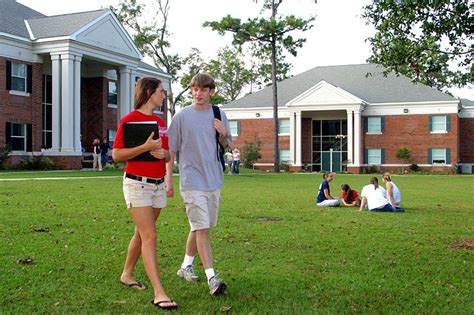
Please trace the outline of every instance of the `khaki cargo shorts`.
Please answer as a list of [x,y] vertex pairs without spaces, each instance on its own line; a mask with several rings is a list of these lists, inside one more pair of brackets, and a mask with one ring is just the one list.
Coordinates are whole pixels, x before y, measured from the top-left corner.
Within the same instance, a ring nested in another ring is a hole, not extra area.
[[186,207],[186,211],[190,226],[192,231],[210,228],[217,225],[218,211],[220,204],[220,189],[213,191],[199,191],[197,190],[181,191],[181,195],[184,201]]
[[150,207],[157,208],[161,209],[167,207],[166,184],[164,183],[158,184],[154,184],[136,180],[128,178],[124,178],[123,183],[123,190],[126,203],[128,208],[145,207]]

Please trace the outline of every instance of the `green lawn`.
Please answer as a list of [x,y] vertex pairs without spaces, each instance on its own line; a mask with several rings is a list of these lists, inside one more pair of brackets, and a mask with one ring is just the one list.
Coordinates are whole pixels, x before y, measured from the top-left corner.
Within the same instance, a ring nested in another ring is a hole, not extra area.
[[[434,313],[471,314],[474,307],[474,254],[473,250],[452,248],[449,244],[461,238],[474,237],[474,176],[395,176],[394,180],[400,188],[406,213],[361,213],[349,208],[317,208],[314,201],[321,174],[276,174],[246,172],[237,176],[225,176],[219,225],[212,233],[215,268],[228,284],[228,291],[223,297],[210,297],[205,282],[190,284],[174,275],[183,258],[188,226],[181,198],[177,195],[158,219],[158,257],[166,290],[179,304],[178,314],[219,313],[221,307],[231,307],[230,313],[292,313]],[[0,313],[13,314],[40,313],[149,313],[157,311],[151,304],[152,290],[137,292],[119,284],[118,279],[133,226],[123,200],[120,171],[105,171],[101,173],[84,172],[0,173]],[[359,192],[371,175],[337,175],[331,186],[333,194],[339,194],[340,183],[347,183]],[[73,180],[58,179],[48,180],[2,181],[7,178],[60,177],[75,176]],[[149,284],[140,261],[136,278]],[[32,264],[17,264],[16,260],[31,257]],[[34,232],[35,228],[48,228],[50,232]],[[204,279],[204,271],[197,265],[197,273]],[[282,220],[265,221],[268,217]],[[87,178],[93,174],[103,178]],[[178,189],[178,177],[174,187]]]

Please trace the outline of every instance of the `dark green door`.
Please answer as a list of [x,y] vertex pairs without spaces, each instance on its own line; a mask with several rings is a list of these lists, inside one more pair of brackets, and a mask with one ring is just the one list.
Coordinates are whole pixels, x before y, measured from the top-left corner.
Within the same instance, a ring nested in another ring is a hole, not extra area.
[[325,151],[326,152],[322,152],[322,171],[331,171],[331,162],[332,164],[332,172],[341,172],[341,152],[339,151],[332,151],[332,162],[331,159],[331,152]]

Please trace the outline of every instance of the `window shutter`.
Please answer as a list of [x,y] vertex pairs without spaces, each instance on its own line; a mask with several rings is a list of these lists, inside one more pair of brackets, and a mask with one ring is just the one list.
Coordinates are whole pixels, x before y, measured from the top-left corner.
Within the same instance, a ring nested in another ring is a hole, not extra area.
[[27,72],[26,85],[27,83],[26,89],[27,93],[32,93],[32,65],[27,65]]
[[432,164],[432,150],[430,147],[428,150],[428,164]]
[[385,149],[382,148],[381,151],[381,164],[385,164]]
[[383,134],[384,130],[385,123],[383,115],[381,118],[381,131]]
[[10,122],[6,122],[6,136],[5,143],[9,145],[11,145],[11,124]]
[[368,117],[365,117],[364,120],[364,133],[367,133],[368,129]]
[[26,151],[28,152],[32,152],[32,124],[27,124],[26,127],[27,127],[26,140]]
[[368,149],[364,149],[364,164],[368,164]]
[[6,90],[11,90],[11,61],[6,60]]
[[447,115],[446,118],[446,130],[448,133],[451,129],[450,115]]
[[432,115],[429,115],[429,131],[432,132],[433,131],[432,120]]
[[446,148],[445,151],[446,149],[446,164],[451,164],[451,161],[450,148]]
[[237,121],[237,135],[240,135],[241,131],[240,130],[240,121]]

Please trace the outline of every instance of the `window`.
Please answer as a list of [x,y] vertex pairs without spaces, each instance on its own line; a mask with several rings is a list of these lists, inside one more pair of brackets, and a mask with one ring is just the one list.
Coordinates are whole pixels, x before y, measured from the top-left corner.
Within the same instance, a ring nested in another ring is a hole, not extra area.
[[289,119],[280,119],[279,122],[279,134],[289,134],[290,132],[290,123]]
[[428,163],[431,164],[450,164],[450,149],[448,148],[430,148],[428,154]]
[[240,121],[234,120],[230,121],[229,122],[230,129],[231,131],[231,135],[234,136],[239,136],[240,134]]
[[365,121],[366,121],[366,124],[365,129],[366,133],[383,133],[384,129],[384,118],[382,117],[367,117]]
[[27,96],[32,92],[32,67],[33,66],[6,60],[6,89],[10,91],[10,94],[14,94],[18,95]]
[[116,130],[108,129],[108,140],[110,148],[113,148],[113,146],[116,134]]
[[109,81],[108,84],[108,104],[115,105],[117,105],[117,85],[115,81]]
[[292,160],[290,158],[290,150],[280,150],[280,163],[290,162],[288,161]]
[[377,165],[384,164],[384,149],[366,149],[365,156],[366,164],[371,165]]
[[445,133],[449,131],[450,129],[450,116],[444,115],[435,115],[437,116],[431,115],[433,116],[429,116],[429,131],[432,133]]
[[11,89],[17,91],[26,92],[26,81],[27,73],[26,66],[27,65],[23,64],[12,63],[11,66],[12,66],[11,83]]
[[42,104],[43,102],[42,121],[42,148],[48,149],[52,147],[52,91],[52,75],[43,75],[43,99]]
[[10,126],[10,144],[13,151],[26,151],[26,125],[24,124],[11,123]]

